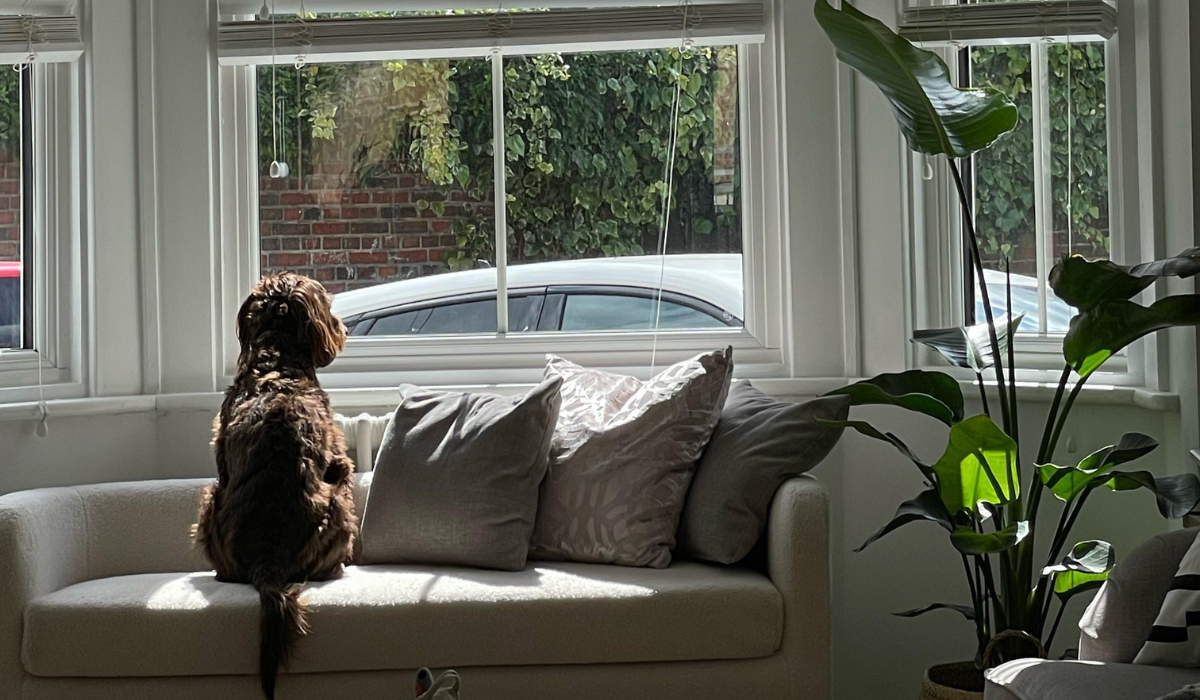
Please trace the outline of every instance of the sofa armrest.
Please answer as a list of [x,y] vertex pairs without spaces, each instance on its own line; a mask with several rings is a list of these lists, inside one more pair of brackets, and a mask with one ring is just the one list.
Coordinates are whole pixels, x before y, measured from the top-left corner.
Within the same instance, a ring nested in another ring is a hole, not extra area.
[[20,658],[25,607],[31,600],[85,580],[138,573],[205,570],[209,568],[190,540],[190,524],[195,522],[201,489],[209,480],[193,479],[120,483],[26,491],[0,496],[0,697],[17,697],[24,672]]
[[21,660],[22,629],[25,605],[32,599],[86,579],[86,519],[82,499],[75,488],[59,488],[9,494],[0,498],[0,697],[19,697],[24,673]]
[[790,697],[800,700],[827,700],[830,696],[830,624],[829,513],[828,493],[819,481],[809,475],[786,481],[779,489],[772,502],[768,525],[768,575],[782,595],[784,610],[783,640],[780,653],[787,666],[792,685]]

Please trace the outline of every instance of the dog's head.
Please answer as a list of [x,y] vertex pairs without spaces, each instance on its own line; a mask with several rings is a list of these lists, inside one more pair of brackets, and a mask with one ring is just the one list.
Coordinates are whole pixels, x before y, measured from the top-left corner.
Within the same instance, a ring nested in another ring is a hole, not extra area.
[[291,349],[309,357],[315,369],[328,366],[345,345],[346,329],[340,318],[332,313],[330,296],[323,286],[310,278],[295,273],[284,273],[264,277],[258,282],[238,311],[237,332],[243,357],[255,346],[270,346],[280,350]]

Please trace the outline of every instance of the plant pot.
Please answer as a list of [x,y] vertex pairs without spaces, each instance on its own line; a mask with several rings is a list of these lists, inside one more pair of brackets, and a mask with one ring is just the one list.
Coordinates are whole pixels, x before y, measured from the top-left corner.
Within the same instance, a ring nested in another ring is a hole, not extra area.
[[923,681],[919,700],[983,700],[984,679],[983,672],[975,667],[972,661],[936,665],[929,668]]

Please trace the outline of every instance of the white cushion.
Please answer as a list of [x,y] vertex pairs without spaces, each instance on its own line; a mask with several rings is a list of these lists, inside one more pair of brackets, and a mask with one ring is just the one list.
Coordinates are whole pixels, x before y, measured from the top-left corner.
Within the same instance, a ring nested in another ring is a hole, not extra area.
[[[609,663],[753,658],[769,656],[780,647],[782,635],[782,598],[770,581],[756,572],[681,561],[663,570],[566,563],[534,563],[519,573],[440,567],[390,566],[350,567],[341,580],[308,584],[301,598],[307,607],[311,633],[300,641],[287,670],[294,672],[360,671],[454,666]],[[120,576],[83,582],[32,600],[26,608],[22,654],[26,670],[34,675],[90,677],[255,674],[258,655],[258,597],[249,585],[218,583],[211,572]]]

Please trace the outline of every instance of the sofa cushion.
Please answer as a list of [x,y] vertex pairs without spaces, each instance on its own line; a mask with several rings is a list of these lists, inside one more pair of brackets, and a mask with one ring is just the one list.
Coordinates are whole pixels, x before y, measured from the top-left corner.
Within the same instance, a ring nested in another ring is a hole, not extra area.
[[1010,662],[988,671],[985,700],[1153,700],[1191,683],[1200,682],[1200,668],[1171,668],[1119,663],[1106,663],[1090,661],[1052,661],[1033,659],[1024,659]]
[[[517,573],[443,567],[389,566],[350,567],[341,580],[308,584],[301,598],[308,608],[311,633],[298,642],[289,672],[358,671],[457,666],[608,663],[752,658],[768,656],[779,648],[782,636],[782,598],[768,579],[752,571],[681,562],[662,570],[582,564],[533,564]],[[255,674],[258,655],[258,597],[249,585],[216,582],[211,572],[134,575],[87,581],[32,600],[25,611],[23,664],[33,675],[87,677]]]

